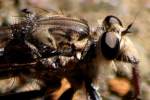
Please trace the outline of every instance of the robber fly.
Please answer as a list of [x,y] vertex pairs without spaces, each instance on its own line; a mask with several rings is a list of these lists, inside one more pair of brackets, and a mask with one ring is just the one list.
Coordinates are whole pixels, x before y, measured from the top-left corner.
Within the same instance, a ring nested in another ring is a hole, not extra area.
[[[51,82],[58,79],[58,84],[62,77],[66,77],[69,81],[71,84],[71,88],[64,92],[60,98],[58,99],[63,100],[70,100],[75,92],[76,92],[76,90],[82,87],[82,83],[84,83],[86,88],[87,92],[92,100],[97,100],[101,99],[101,98],[94,87],[95,85],[95,80],[97,80],[98,74],[102,72],[99,72],[99,68],[103,67],[108,66],[112,63],[113,60],[120,60],[123,55],[127,56],[126,55],[125,53],[120,51],[124,51],[124,48],[122,48],[122,42],[124,35],[129,32],[128,31],[131,26],[130,24],[127,28],[123,28],[123,26],[121,22],[117,17],[113,16],[108,16],[104,19],[102,28],[102,32],[100,36],[98,41],[94,41],[89,37],[89,28],[87,23],[83,20],[75,19],[68,17],[56,15],[57,16],[51,16],[48,18],[44,18],[31,13],[31,12],[24,9],[23,12],[26,13],[25,19],[25,23],[13,25],[11,29],[13,34],[13,38],[11,42],[8,42],[9,45],[7,45],[5,51],[4,55],[8,55],[7,59],[12,60],[10,56],[12,52],[8,50],[12,50],[16,53],[16,48],[13,48],[15,43],[17,47],[21,47],[24,44],[27,49],[29,53],[32,53],[32,55],[28,54],[33,57],[33,59],[44,57],[50,53],[47,54],[47,52],[54,50],[55,50],[65,56],[75,55],[71,52],[77,49],[76,41],[74,40],[81,40],[86,37],[88,37],[88,42],[86,42],[86,45],[82,52],[82,54],[80,60],[76,61],[70,61],[69,63],[65,64],[65,71],[57,71],[57,73],[52,75],[48,73],[47,73],[42,76],[43,80],[46,79],[46,83],[47,85]],[[136,58],[124,57],[123,60],[129,62],[136,63],[138,62]],[[62,68],[61,59],[58,58],[55,63],[55,64],[59,64],[57,65]],[[59,41],[54,40],[60,38],[60,36],[64,38]],[[51,64],[45,63],[45,59],[43,65],[53,65]],[[19,52],[27,54],[23,51],[17,49]],[[69,66],[73,66],[73,69],[67,69],[71,67]],[[22,43],[22,44],[18,45],[17,42]],[[42,26],[46,26],[44,28],[40,27]],[[66,46],[67,44],[67,49],[63,46]],[[45,56],[43,56],[45,52],[46,52]],[[49,76],[49,79],[45,78]],[[46,33],[42,34],[40,34],[44,32]],[[47,48],[51,48],[47,50],[46,51]],[[66,50],[68,52],[63,52]],[[12,44],[13,46],[12,48],[11,46]],[[57,48],[61,47],[61,49]],[[83,48],[83,46],[80,47]],[[63,51],[60,50],[63,49]],[[75,34],[75,39],[74,37]]]
[[[100,74],[103,74],[102,76],[106,76],[109,74],[107,73],[105,74],[102,72],[104,71],[103,69],[107,68],[109,71],[109,67],[114,64],[114,61],[121,61],[137,65],[139,62],[139,61],[135,54],[134,56],[134,51],[135,50],[131,49],[135,47],[132,44],[132,43],[126,36],[127,33],[130,33],[129,30],[131,28],[132,24],[131,24],[126,28],[124,28],[122,23],[119,18],[118,18],[115,16],[108,16],[103,20],[102,25],[100,30],[96,30],[96,33],[100,33],[99,38],[96,42],[94,39],[89,39],[89,41],[86,46],[82,54],[81,60],[74,66],[78,66],[73,68],[75,68],[71,73],[68,79],[71,83],[71,85],[72,87],[65,92],[60,98],[62,99],[60,100],[70,100],[77,89],[81,88],[82,82],[84,83],[88,94],[89,94],[91,100],[100,100],[102,99],[97,91],[97,90],[99,86],[99,82],[102,81],[104,79],[100,80],[99,77],[101,77]],[[136,94],[134,99],[138,99]],[[139,88],[137,84],[136,86]],[[132,54],[130,53],[133,52]]]

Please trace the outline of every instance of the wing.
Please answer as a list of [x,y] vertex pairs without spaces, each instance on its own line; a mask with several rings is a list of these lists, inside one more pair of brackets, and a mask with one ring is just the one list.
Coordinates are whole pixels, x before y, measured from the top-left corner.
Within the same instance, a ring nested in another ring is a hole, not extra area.
[[66,32],[66,35],[73,35],[68,33],[71,31],[73,31],[79,33],[80,37],[83,37],[88,35],[89,33],[89,27],[85,20],[81,19],[74,18],[68,17],[57,15],[55,16],[50,16],[50,17],[45,19],[39,20],[37,24],[40,26],[43,26],[48,25],[49,27],[48,31],[49,29],[49,31],[58,30],[62,30]]
[[[83,40],[89,36],[89,27],[86,21],[87,20],[75,18],[69,17],[67,17],[63,15],[53,15],[55,16],[51,16],[48,18],[43,19],[43,18],[38,20],[36,24],[37,24],[36,30],[34,33],[32,33],[38,40],[47,45],[49,45],[62,51],[64,51],[71,52],[73,56],[72,50],[73,51],[72,49],[78,49],[78,47],[75,47],[79,44],[85,44],[81,42],[86,42],[81,40]],[[83,45],[82,48],[84,47]]]

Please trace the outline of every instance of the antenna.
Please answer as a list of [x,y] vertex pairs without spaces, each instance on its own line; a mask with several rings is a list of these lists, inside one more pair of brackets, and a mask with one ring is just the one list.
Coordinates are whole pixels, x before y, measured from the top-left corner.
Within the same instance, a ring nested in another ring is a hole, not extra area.
[[137,11],[132,22],[130,22],[132,23],[128,25],[126,29],[126,31],[125,29],[122,33],[122,36],[128,33],[131,33],[129,30],[133,25],[135,22],[138,16],[139,14],[140,16],[141,10],[142,9],[138,10],[138,13]]

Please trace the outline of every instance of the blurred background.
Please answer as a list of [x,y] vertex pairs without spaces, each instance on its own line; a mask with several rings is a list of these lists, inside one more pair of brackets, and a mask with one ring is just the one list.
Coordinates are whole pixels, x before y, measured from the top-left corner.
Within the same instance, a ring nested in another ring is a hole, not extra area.
[[[19,11],[24,8],[33,7],[41,8],[47,10],[53,9],[61,12],[65,14],[78,16],[87,20],[91,28],[91,29],[97,26],[97,20],[102,20],[108,15],[114,15],[120,18],[125,26],[126,26],[133,22],[134,20],[133,28],[134,34],[130,35],[129,36],[135,45],[136,48],[139,54],[140,64],[139,72],[141,76],[140,83],[141,81],[142,95],[143,100],[150,100],[150,66],[149,68],[150,62],[150,32],[150,17],[150,0],[0,0],[0,25],[3,26],[9,24],[14,24],[16,20],[19,15]],[[124,96],[128,95],[127,94],[130,90],[130,83],[129,81],[123,78],[118,80],[119,79],[110,80],[110,82],[108,82],[109,87],[109,91],[102,93],[102,94],[106,100],[120,100],[120,97]],[[76,100],[80,100],[79,99],[77,94]],[[125,89],[121,87],[123,87],[124,84]],[[11,86],[6,86],[7,88]]]

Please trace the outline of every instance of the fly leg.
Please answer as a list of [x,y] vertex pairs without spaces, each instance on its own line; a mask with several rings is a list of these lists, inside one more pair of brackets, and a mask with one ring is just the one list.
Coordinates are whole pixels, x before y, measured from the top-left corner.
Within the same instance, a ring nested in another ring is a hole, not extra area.
[[70,88],[63,93],[59,99],[60,100],[72,100],[73,96],[76,91],[76,89],[75,89],[71,87],[72,88]]
[[88,81],[87,80],[85,84],[87,91],[87,92],[89,95],[88,99],[93,100],[102,100],[102,99],[100,95],[97,91],[92,84],[92,82]]

